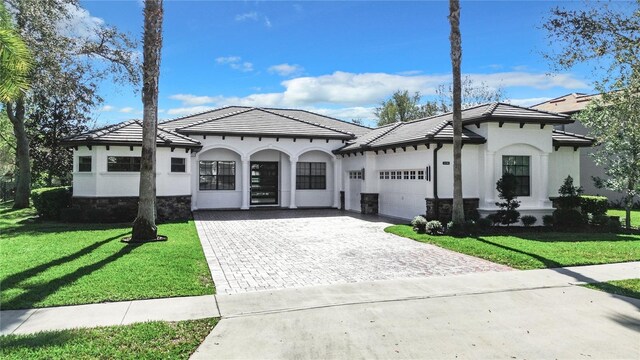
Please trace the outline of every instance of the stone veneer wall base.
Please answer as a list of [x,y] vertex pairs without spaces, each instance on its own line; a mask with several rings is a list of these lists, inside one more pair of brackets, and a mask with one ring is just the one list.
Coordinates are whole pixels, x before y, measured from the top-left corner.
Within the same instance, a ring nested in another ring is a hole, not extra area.
[[[452,210],[453,198],[441,198],[437,199],[431,198],[426,198],[426,218],[429,220],[438,220],[444,223],[448,223],[452,218]],[[463,201],[464,210],[466,219],[471,219],[478,216],[479,200],[478,198],[464,198]]]
[[[138,197],[72,197],[72,209],[77,210],[78,221],[93,222],[132,222],[137,215]],[[183,220],[191,218],[191,195],[185,195],[183,196],[159,196],[156,198],[157,220],[162,221]]]

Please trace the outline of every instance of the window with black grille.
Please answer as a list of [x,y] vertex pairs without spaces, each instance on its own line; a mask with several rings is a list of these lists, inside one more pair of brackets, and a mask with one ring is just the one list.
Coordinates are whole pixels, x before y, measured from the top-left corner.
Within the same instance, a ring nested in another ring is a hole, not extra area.
[[326,189],[326,163],[320,162],[298,162],[296,165],[296,189],[301,190],[309,189],[316,190],[322,190]]
[[235,190],[235,161],[199,161],[199,190]]
[[514,175],[516,179],[516,196],[530,196],[530,156],[502,156],[502,173],[504,174],[508,173]]
[[182,173],[186,172],[186,159],[184,158],[171,158],[171,172],[182,172]]
[[78,161],[78,171],[81,172],[91,172],[92,170],[92,157],[90,156],[79,156]]
[[140,157],[118,156],[108,156],[107,160],[108,162],[107,167],[107,171],[112,172],[140,172]]

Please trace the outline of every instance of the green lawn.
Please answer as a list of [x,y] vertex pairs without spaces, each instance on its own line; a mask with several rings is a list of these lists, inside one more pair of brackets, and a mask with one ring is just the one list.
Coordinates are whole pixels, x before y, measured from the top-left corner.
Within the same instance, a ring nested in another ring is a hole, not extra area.
[[38,333],[30,335],[9,335],[0,337],[0,358],[7,359],[187,359],[196,349],[217,323],[217,318],[200,320],[176,322],[150,322],[123,326],[103,327],[87,329],[79,329]]
[[416,234],[409,225],[396,225],[385,228],[386,232],[413,239],[418,241],[432,244],[458,252],[482,258],[494,262],[520,269],[532,269],[623,262],[640,260],[640,235],[628,235],[593,233],[528,233],[507,235],[458,238],[447,236],[432,236],[424,234]]
[[159,233],[170,237],[168,241],[134,245],[123,244],[120,240],[130,233],[130,224],[71,224],[51,222],[37,222],[30,218],[33,214],[32,210],[12,210],[7,203],[0,205],[0,305],[2,309],[17,309],[165,297],[210,294],[214,293],[214,286],[197,235],[193,220],[159,225]]
[[[618,216],[620,217],[620,221],[624,228],[625,224],[626,214],[625,210],[611,209],[607,211],[607,215],[612,216]],[[631,226],[635,228],[640,228],[640,210],[632,210],[631,213]]]
[[589,284],[583,286],[587,286],[586,287],[603,291],[618,295],[621,295],[640,299],[640,279],[631,279],[625,280],[613,281],[601,283]]

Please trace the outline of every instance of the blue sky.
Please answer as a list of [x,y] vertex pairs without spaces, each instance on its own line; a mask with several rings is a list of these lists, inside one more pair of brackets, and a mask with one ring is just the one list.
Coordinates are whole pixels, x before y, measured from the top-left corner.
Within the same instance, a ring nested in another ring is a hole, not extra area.
[[[166,1],[159,104],[161,118],[170,118],[230,104],[261,106],[302,108],[349,120],[353,118],[372,118],[372,109],[398,89],[421,91],[427,98],[439,84],[450,82],[448,2],[375,1],[324,2],[250,1]],[[490,86],[502,86],[508,99],[516,104],[528,105],[571,92],[592,92],[590,73],[584,66],[555,74],[540,53],[549,46],[541,26],[550,9],[560,3],[548,2],[462,2],[461,28],[463,39],[463,73]],[[82,14],[79,24],[105,22],[140,39],[143,19],[141,1],[84,1],[80,4],[89,12]],[[99,125],[142,116],[140,95],[131,88],[105,82],[100,89],[105,105],[95,114]],[[580,7],[582,3],[562,3],[562,6]]]

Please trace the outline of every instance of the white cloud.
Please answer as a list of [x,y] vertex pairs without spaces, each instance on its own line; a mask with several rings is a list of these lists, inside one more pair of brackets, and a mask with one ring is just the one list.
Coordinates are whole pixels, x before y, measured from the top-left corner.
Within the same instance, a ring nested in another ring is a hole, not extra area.
[[266,27],[271,28],[272,26],[272,24],[270,20],[266,15],[264,18],[264,23]]
[[64,6],[68,16],[59,21],[57,25],[58,30],[63,34],[69,37],[78,38],[85,40],[97,40],[97,30],[105,23],[103,19],[93,16],[85,9],[70,3],[66,3]]
[[174,108],[167,110],[167,114],[175,116],[189,115],[190,114],[202,112],[213,109],[216,107],[214,106],[194,106],[190,107],[186,107]]
[[224,64],[229,65],[232,69],[237,70],[244,72],[250,72],[254,70],[252,62],[242,61],[242,57],[236,56],[228,56],[226,57],[218,57],[214,60],[219,64]]
[[236,21],[243,21],[250,20],[254,21],[258,20],[258,13],[254,11],[255,12],[250,12],[236,15],[235,18]]
[[[264,93],[256,93],[241,97],[213,96],[204,96],[185,94],[172,95],[171,98],[183,102],[180,108],[167,110],[169,114],[180,114],[206,110],[206,106],[215,107],[233,105],[268,107],[291,107],[304,108],[345,119],[360,118],[371,118],[373,109],[378,103],[399,89],[405,89],[411,92],[419,91],[424,95],[433,95],[438,85],[450,82],[450,74],[410,75],[403,75],[384,73],[351,73],[338,71],[331,74],[312,77],[298,77],[280,82],[284,89],[280,92]],[[489,74],[467,74],[474,82],[483,82],[487,87],[520,88],[530,88],[538,90],[547,90],[555,87],[570,90],[589,88],[586,83],[570,74],[549,75],[538,73],[516,72],[501,72]],[[526,99],[511,99],[513,104],[528,105],[546,100],[546,98],[533,98]]]
[[275,73],[281,76],[292,76],[297,75],[303,72],[304,68],[302,66],[295,64],[291,65],[287,63],[282,64],[274,65],[268,68],[269,73]]
[[101,110],[101,111],[105,112],[109,112],[114,110],[115,108],[113,106],[109,105],[104,105]]
[[134,112],[135,109],[132,107],[124,107],[120,109],[119,112],[124,113],[130,113]]

